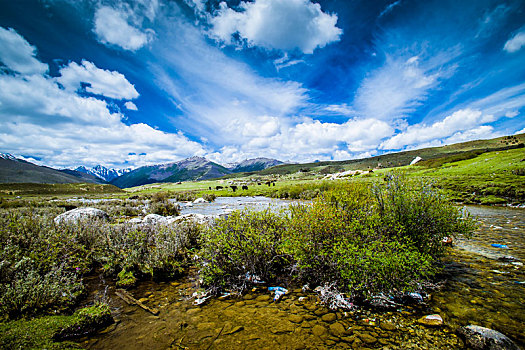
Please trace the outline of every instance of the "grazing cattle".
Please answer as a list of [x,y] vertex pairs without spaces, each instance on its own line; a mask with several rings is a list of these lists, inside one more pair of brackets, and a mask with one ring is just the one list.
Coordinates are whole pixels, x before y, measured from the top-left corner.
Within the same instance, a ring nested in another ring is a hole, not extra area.
[[231,185],[230,187],[234,193],[235,191],[236,193],[236,191],[238,187],[235,185]]
[[209,190],[212,190],[212,188],[213,187],[209,186]]
[[215,187],[216,189],[217,190],[223,189],[223,186],[217,186]]
[[259,186],[262,184],[259,182],[256,184]]
[[271,181],[268,181],[264,183],[270,187],[271,185]]
[[242,190],[248,190],[248,186],[246,185],[242,185]]
[[272,185],[275,186],[275,182],[272,182]]

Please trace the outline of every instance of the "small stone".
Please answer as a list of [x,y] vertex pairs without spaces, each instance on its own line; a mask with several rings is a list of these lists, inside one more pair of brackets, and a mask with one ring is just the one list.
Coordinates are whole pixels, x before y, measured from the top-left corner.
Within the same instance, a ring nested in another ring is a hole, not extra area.
[[344,335],[345,333],[345,328],[341,323],[337,322],[335,323],[330,325],[330,333],[335,336],[338,337],[340,337]]
[[212,322],[205,322],[197,324],[197,329],[199,330],[203,330],[215,328],[216,324]]
[[254,299],[254,296],[251,294],[247,294],[243,296],[244,301],[245,300],[249,300]]
[[315,315],[320,316],[321,316],[327,313],[327,310],[323,308],[317,308],[314,312]]
[[288,317],[289,321],[293,322],[294,323],[299,323],[303,322],[304,319],[303,316],[299,315],[293,314]]
[[312,330],[313,334],[319,337],[320,337],[325,334],[326,334],[327,330],[325,327],[319,325],[315,325]]
[[145,303],[146,302],[150,300],[147,298],[140,298],[138,301],[141,303]]
[[395,325],[392,323],[388,321],[384,322],[381,322],[380,327],[382,329],[387,331],[391,331],[395,330]]
[[334,322],[337,318],[336,314],[332,313],[327,313],[322,316],[321,319],[324,322]]
[[238,301],[240,302],[236,302],[234,305],[237,307],[242,307],[246,304],[245,303],[244,301]]
[[443,321],[442,317],[438,314],[434,314],[432,315],[428,315],[424,316],[419,319],[418,318],[418,323],[426,326],[433,327],[439,327],[443,325]]
[[377,343],[377,338],[374,337],[366,333],[361,333],[360,335],[359,333],[359,337],[364,343],[369,344],[374,344],[376,341]]
[[270,296],[268,295],[261,295],[256,298],[256,301],[261,302],[269,301],[270,300]]

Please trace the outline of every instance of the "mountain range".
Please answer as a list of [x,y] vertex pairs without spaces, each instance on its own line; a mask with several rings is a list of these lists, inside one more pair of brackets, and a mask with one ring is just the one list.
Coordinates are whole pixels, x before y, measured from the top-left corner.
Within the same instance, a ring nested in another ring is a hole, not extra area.
[[141,167],[134,170],[130,169],[111,169],[100,165],[90,168],[81,165],[75,169],[65,169],[59,170],[34,164],[5,153],[0,153],[0,183],[100,183],[110,183],[121,188],[131,187],[158,182],[173,182],[197,180],[203,180],[220,177],[234,173],[259,171],[283,163],[275,159],[263,158],[249,159],[235,164],[231,164],[229,168],[210,161],[202,157],[192,157],[176,162]]
[[59,170],[44,166],[40,166],[15,157],[10,154],[0,153],[0,183],[80,183],[97,183],[101,184],[106,182],[97,177],[89,174],[86,174],[72,170]]
[[89,174],[97,177],[107,182],[110,182],[115,179],[127,173],[132,171],[132,168],[118,169],[108,168],[101,165],[97,165],[94,167],[88,168],[84,166],[80,166],[73,170],[86,174]]

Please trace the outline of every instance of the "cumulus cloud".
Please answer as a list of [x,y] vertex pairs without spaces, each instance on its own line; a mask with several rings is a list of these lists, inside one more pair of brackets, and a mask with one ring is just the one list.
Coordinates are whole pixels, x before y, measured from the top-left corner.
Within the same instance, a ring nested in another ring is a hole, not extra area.
[[324,13],[320,5],[309,0],[257,0],[253,2],[241,2],[239,6],[240,12],[229,8],[225,2],[220,3],[220,8],[216,15],[210,19],[212,36],[227,44],[233,44],[236,33],[251,46],[258,46],[263,48],[290,51],[297,49],[307,54],[313,53],[316,48],[321,48],[332,42],[338,41],[342,33],[341,29],[336,26],[337,20],[337,15]]
[[100,42],[111,45],[115,45],[127,50],[136,51],[148,43],[152,38],[154,33],[151,29],[143,30],[129,23],[133,14],[125,9],[117,9],[107,6],[101,6],[96,10],[94,20],[94,31],[97,35]]
[[30,155],[41,160],[43,164],[61,167],[70,167],[76,165],[85,165],[90,166],[98,164],[103,160],[104,164],[111,166],[143,165],[171,161],[194,155],[204,155],[205,151],[199,143],[191,140],[180,132],[170,133],[159,130],[143,123],[129,125],[123,122],[124,115],[111,111],[107,103],[94,97],[85,97],[70,89],[61,88],[56,79],[40,74],[25,76],[6,74],[0,74],[0,149],[10,153]]
[[83,89],[87,92],[92,94],[99,95],[114,99],[133,99],[138,97],[139,95],[134,86],[126,79],[124,75],[118,72],[101,69],[97,67],[92,63],[83,59],[80,65],[75,62],[70,62],[69,65],[60,69],[61,76],[56,79],[67,90],[73,91],[78,91]]
[[517,33],[505,43],[504,48],[504,50],[510,53],[513,53],[518,51],[524,47],[525,45],[525,27],[522,27],[518,33]]
[[130,101],[126,101],[124,105],[126,109],[136,111],[138,111],[138,109],[136,105],[132,102]]
[[[380,149],[393,150],[401,149],[407,146],[414,145],[420,145],[430,141],[450,138],[456,134],[455,138],[463,140],[468,138],[469,132],[472,136],[472,129],[481,127],[484,124],[494,121],[494,116],[485,114],[478,110],[473,110],[467,108],[455,112],[441,120],[429,125],[424,123],[408,126],[407,130],[398,134],[387,140],[380,145]],[[485,126],[479,130],[486,132],[487,128]],[[459,135],[466,135],[462,139]]]
[[0,26],[0,62],[4,64],[9,69],[18,73],[25,74],[42,74],[47,72],[48,66],[35,58],[36,54],[36,49],[30,44],[12,28],[6,29]]

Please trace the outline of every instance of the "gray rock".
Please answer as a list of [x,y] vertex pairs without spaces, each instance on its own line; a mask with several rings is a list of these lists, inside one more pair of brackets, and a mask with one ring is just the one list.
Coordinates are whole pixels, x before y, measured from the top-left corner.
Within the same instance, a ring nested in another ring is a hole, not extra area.
[[476,350],[519,350],[519,347],[509,338],[500,332],[487,328],[474,325],[469,325],[459,330],[459,334],[465,338],[466,344]]
[[140,224],[142,223],[142,219],[138,218],[133,218],[129,220],[128,223],[133,224]]
[[193,204],[194,203],[195,204],[204,203],[208,202],[206,200],[202,198],[197,198],[199,199],[194,200]]
[[142,221],[143,224],[150,225],[158,224],[167,222],[168,218],[157,214],[147,214]]
[[89,220],[99,220],[106,221],[110,219],[107,213],[101,210],[95,208],[88,207],[84,208],[79,208],[71,210],[59,215],[53,219],[56,224],[63,224],[76,223],[80,221]]

